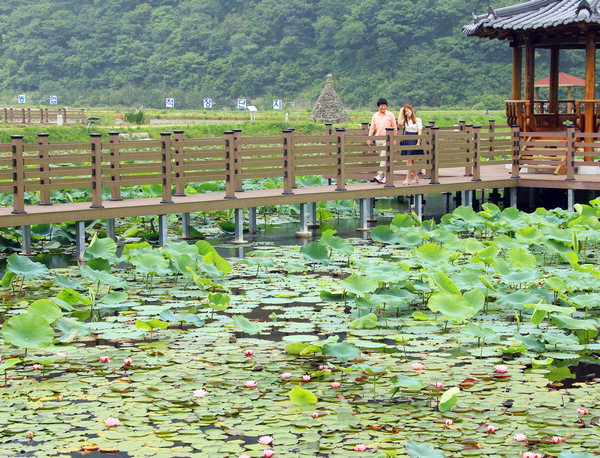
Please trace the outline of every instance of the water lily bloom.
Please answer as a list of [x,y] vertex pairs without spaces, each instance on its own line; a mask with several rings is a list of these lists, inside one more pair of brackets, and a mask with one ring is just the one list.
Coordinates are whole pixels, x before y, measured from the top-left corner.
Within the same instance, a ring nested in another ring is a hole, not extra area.
[[311,414],[312,418],[316,418],[315,419],[319,417],[319,413],[318,412],[314,412]]
[[577,413],[583,415],[587,415],[591,413],[587,410],[587,409],[579,407],[576,411]]
[[58,352],[54,355],[57,356],[59,358],[67,358],[67,354],[63,352]]
[[439,389],[443,388],[444,384],[441,382],[435,382],[434,385],[435,388]]
[[264,450],[263,451],[263,457],[268,458],[270,458],[274,456],[275,455],[275,451],[271,449],[266,449]]
[[518,433],[514,435],[514,440],[519,442],[523,442],[527,441],[527,437],[525,434],[521,433]]
[[565,439],[559,436],[556,436],[552,437],[552,442],[555,444],[561,443],[565,442]]
[[107,427],[112,427],[121,425],[120,424],[120,422],[118,418],[112,417],[110,417],[106,419],[105,418],[104,422]]
[[247,349],[246,351],[245,349],[245,356],[248,357],[252,356],[254,353],[255,352],[251,349]]
[[123,365],[128,366],[132,365],[133,364],[133,360],[130,358],[125,358],[123,361]]
[[307,374],[305,375],[303,375],[302,378],[303,381],[309,381],[311,380],[311,376]]
[[354,447],[354,451],[365,451],[367,450],[367,446],[361,443],[359,444],[358,444]]
[[508,369],[507,366],[503,365],[495,365],[494,368],[496,373],[507,373]]
[[109,357],[107,356],[101,356],[99,359],[99,361],[103,363],[107,363],[111,361]]
[[498,428],[492,425],[487,425],[486,428],[486,432],[489,433],[495,433],[495,432],[497,429]]
[[331,387],[335,389],[341,387],[341,383],[336,381],[335,381],[331,383]]
[[411,365],[411,368],[414,370],[422,370],[424,369],[424,365],[421,363],[415,363]]
[[41,370],[43,366],[40,364],[36,364],[38,363],[34,364],[33,363],[32,368],[34,370]]
[[257,382],[254,380],[249,380],[245,382],[244,386],[247,388],[253,388],[257,386]]
[[330,367],[326,365],[319,365],[318,368],[320,370],[330,370]]
[[207,391],[206,390],[202,388],[194,391],[193,394],[194,397],[200,398],[204,397],[207,393]]
[[287,372],[280,374],[280,378],[284,379],[292,377],[292,373]]
[[446,419],[444,423],[445,423],[445,426],[451,426],[453,424],[453,420],[451,419]]
[[259,437],[258,442],[263,445],[270,445],[273,441],[274,440],[272,436],[264,435],[266,436],[263,436]]
[[527,451],[522,454],[522,458],[543,458],[542,455],[534,452]]

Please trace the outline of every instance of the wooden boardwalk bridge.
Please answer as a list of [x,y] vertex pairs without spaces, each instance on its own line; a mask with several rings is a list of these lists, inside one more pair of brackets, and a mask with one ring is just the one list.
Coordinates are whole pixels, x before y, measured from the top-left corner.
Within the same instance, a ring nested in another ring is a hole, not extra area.
[[[598,134],[576,133],[572,126],[562,133],[547,133],[531,147],[533,133],[521,132],[518,127],[498,127],[492,120],[488,126],[481,127],[464,124],[449,128],[425,127],[420,146],[401,146],[400,141],[406,138],[389,130],[386,136],[368,138],[366,128],[349,130],[326,125],[323,135],[297,135],[291,128],[276,136],[244,137],[240,130],[228,131],[220,138],[186,138],[183,131],[162,134],[159,140],[121,140],[118,133],[110,133],[105,140],[101,134],[91,134],[90,142],[50,143],[48,134],[39,134],[37,143],[24,143],[22,136],[14,135],[10,144],[0,145],[0,193],[12,195],[12,206],[0,207],[0,227],[22,227],[24,252],[30,250],[30,225],[45,223],[78,222],[78,250],[83,246],[83,221],[106,220],[109,235],[114,236],[114,218],[159,215],[160,244],[166,240],[166,214],[182,214],[183,234],[189,233],[189,213],[234,208],[237,222],[236,240],[241,241],[242,210],[271,205],[301,204],[301,233],[306,227],[305,205],[316,202],[355,199],[361,200],[361,227],[366,227],[367,209],[362,203],[369,198],[415,195],[418,199],[424,194],[464,191],[468,197],[477,189],[530,187],[566,189],[569,194],[569,206],[573,205],[573,191],[579,189],[600,190],[600,174],[579,174],[580,167],[595,167]],[[89,199],[82,202],[55,201],[52,191],[88,190]],[[160,197],[126,198],[124,190],[152,184],[161,191]],[[198,194],[186,193],[187,184],[218,181],[225,190]],[[402,185],[408,168],[423,170],[425,176],[418,184]],[[301,176],[316,176],[326,177],[330,185],[298,186]],[[392,178],[384,185],[368,181],[380,169]],[[424,153],[416,156],[401,155],[402,149],[419,149]],[[269,185],[256,190],[257,179],[269,179]],[[385,146],[369,146],[367,141],[385,140]],[[407,165],[406,158],[415,159],[414,166]],[[385,157],[379,157],[379,150],[385,150]],[[516,192],[510,201],[516,205]],[[473,201],[467,197],[466,205]]]

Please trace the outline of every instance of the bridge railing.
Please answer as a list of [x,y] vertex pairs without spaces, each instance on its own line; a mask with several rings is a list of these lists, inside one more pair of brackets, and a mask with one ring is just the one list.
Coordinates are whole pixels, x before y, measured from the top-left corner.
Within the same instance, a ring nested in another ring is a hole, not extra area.
[[17,123],[26,124],[30,123],[37,124],[56,124],[61,121],[66,124],[69,123],[86,123],[86,117],[85,110],[81,109],[71,110],[65,108],[55,109],[42,108],[38,109],[26,108],[1,108],[0,115],[5,123]]
[[[349,130],[327,126],[323,135],[299,135],[292,129],[287,129],[277,136],[245,137],[240,130],[225,132],[224,137],[199,139],[186,138],[183,131],[163,132],[159,140],[120,140],[118,132],[111,132],[106,139],[99,134],[91,134],[90,142],[50,143],[48,134],[39,134],[37,143],[24,143],[21,135],[12,136],[11,144],[0,144],[0,193],[12,194],[13,213],[25,212],[25,204],[52,205],[51,190],[60,190],[73,193],[77,190],[91,190],[90,206],[97,209],[103,207],[103,190],[110,191],[108,199],[117,201],[140,196],[122,191],[146,185],[153,187],[156,195],[161,194],[161,203],[173,203],[173,196],[183,196],[191,183],[220,182],[225,184],[225,198],[235,198],[239,193],[251,190],[250,179],[271,179],[268,186],[283,186],[283,194],[297,193],[298,177],[310,175],[332,178],[336,191],[344,191],[352,180],[367,180],[379,171],[386,172],[388,176],[411,169],[424,170],[433,185],[438,183],[444,169],[461,167],[472,180],[480,180],[481,166],[510,163],[516,156],[514,131],[498,129],[494,126],[483,128],[464,124],[464,129],[441,130],[434,126],[427,126],[421,136],[396,135],[390,128],[384,136],[368,137],[366,128]],[[580,136],[578,146],[585,146],[596,138]],[[403,145],[401,140],[420,139],[420,145]],[[401,151],[419,150],[419,155],[403,155]],[[395,186],[391,180],[385,186]]]

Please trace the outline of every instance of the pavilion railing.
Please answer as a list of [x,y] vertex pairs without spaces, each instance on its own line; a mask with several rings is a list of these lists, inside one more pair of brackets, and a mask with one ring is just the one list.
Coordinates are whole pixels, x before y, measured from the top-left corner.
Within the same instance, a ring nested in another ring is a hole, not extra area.
[[[0,194],[12,194],[13,213],[25,212],[26,204],[51,205],[58,202],[51,191],[64,191],[74,194],[76,190],[91,190],[91,208],[102,208],[105,200],[116,201],[145,195],[122,192],[127,189],[139,190],[141,185],[149,185],[164,204],[173,202],[173,196],[185,196],[191,183],[221,182],[225,184],[225,198],[235,198],[241,193],[257,187],[256,179],[266,179],[263,185],[272,188],[282,187],[283,194],[294,194],[301,183],[299,177],[314,175],[333,179],[335,191],[345,191],[350,181],[369,179],[376,171],[385,171],[388,176],[410,169],[424,170],[433,185],[439,183],[440,172],[449,168],[461,167],[472,181],[480,180],[481,167],[496,164],[510,164],[514,159],[514,132],[491,123],[484,128],[465,124],[446,131],[429,124],[418,137],[420,145],[401,145],[402,140],[415,139],[415,136],[397,135],[390,128],[385,136],[369,137],[367,129],[350,129],[326,127],[324,135],[297,135],[293,129],[284,130],[280,136],[245,137],[240,130],[228,131],[220,138],[185,138],[184,131],[164,132],[158,140],[122,140],[115,131],[104,138],[99,134],[91,134],[90,142],[50,143],[48,134],[39,134],[37,143],[24,143],[22,135],[14,135],[10,144],[0,144]],[[403,151],[418,150],[420,155],[401,155]],[[415,161],[409,166],[407,160]]]
[[69,110],[65,108],[59,109],[52,109],[42,108],[38,109],[26,108],[19,109],[15,108],[1,108],[0,115],[5,123],[17,123],[26,124],[30,123],[37,124],[57,124],[61,122],[65,124],[70,123],[86,123],[86,118],[85,110]]

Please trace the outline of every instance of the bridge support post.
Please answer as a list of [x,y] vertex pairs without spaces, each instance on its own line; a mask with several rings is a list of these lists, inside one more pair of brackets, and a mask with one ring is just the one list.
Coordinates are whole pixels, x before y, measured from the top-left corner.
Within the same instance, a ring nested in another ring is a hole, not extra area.
[[106,220],[106,227],[107,237],[108,237],[116,241],[117,240],[116,235],[116,229],[115,220],[114,218],[110,218]]
[[159,232],[158,245],[161,247],[165,245],[168,239],[167,226],[167,219],[168,215],[158,215],[158,224]]
[[572,189],[567,189],[567,208],[569,211],[573,211],[574,209],[574,190]]
[[357,231],[370,231],[370,228],[368,222],[370,210],[370,200],[372,200],[368,198],[359,199],[359,227],[356,228]]
[[518,204],[517,203],[517,188],[515,187],[511,187],[510,190],[510,206],[516,208],[517,208]]
[[243,237],[243,231],[244,219],[243,208],[238,208],[234,210],[235,218],[235,237],[233,243],[236,244],[243,244],[248,243]]
[[309,205],[308,228],[317,228],[320,226],[317,222],[317,203],[312,201]]
[[460,191],[460,195],[461,205],[466,206],[468,205],[467,196],[467,192],[463,190],[464,191]]
[[84,259],[85,245],[85,221],[78,221],[74,224],[76,224],[76,246],[75,255],[76,259],[81,261]]
[[249,208],[249,233],[252,234],[256,234],[257,230],[257,209],[256,207],[253,207]]
[[371,223],[375,223],[378,221],[377,220],[374,216],[375,211],[376,199],[374,198],[369,198],[368,201],[368,210],[367,221]]
[[422,220],[423,214],[423,194],[416,194],[415,197],[415,211],[418,217]]
[[31,247],[31,226],[29,225],[22,225],[21,228],[22,238],[21,245],[21,249],[23,254],[28,256],[32,254]]
[[181,235],[182,239],[190,239],[191,237],[190,233],[191,223],[190,213],[186,212],[185,212],[181,214],[181,224],[182,230]]
[[311,236],[313,232],[309,231],[308,224],[306,203],[300,203],[300,216],[299,214],[300,221],[300,227],[299,231],[294,234],[298,237],[305,237],[307,238]]

